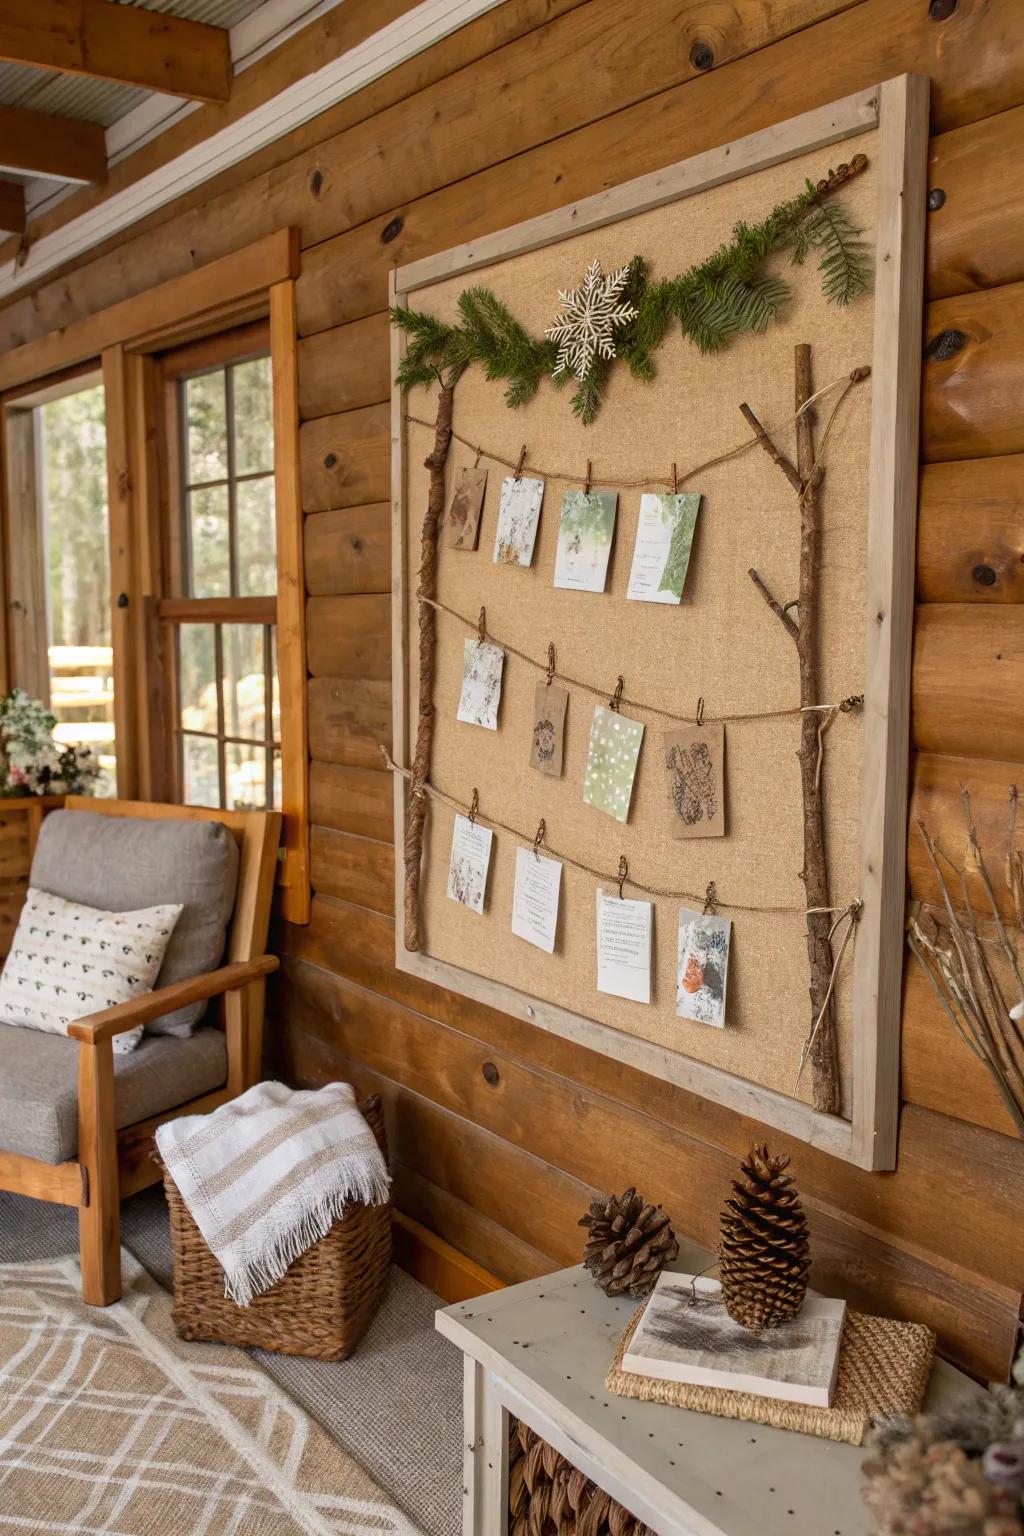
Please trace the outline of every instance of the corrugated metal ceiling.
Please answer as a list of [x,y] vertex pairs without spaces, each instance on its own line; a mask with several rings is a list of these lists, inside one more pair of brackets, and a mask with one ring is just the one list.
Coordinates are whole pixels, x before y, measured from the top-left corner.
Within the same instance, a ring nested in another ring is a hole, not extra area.
[[[81,120],[96,122],[108,128],[151,93],[130,87],[83,76],[64,75],[13,64],[0,63],[0,104],[24,107]],[[229,28],[258,8],[263,0],[132,0],[138,8],[161,12]]]

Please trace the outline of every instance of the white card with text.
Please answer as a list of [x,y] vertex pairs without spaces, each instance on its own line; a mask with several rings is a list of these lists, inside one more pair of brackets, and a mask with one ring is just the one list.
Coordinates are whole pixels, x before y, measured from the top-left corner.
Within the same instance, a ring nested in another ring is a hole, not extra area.
[[597,892],[597,990],[640,1003],[650,1003],[653,923],[653,907],[650,901],[620,898],[616,893],[607,893],[599,888]]
[[554,950],[559,907],[562,866],[560,861],[540,854],[531,848],[518,848],[517,853],[511,932],[550,954]]

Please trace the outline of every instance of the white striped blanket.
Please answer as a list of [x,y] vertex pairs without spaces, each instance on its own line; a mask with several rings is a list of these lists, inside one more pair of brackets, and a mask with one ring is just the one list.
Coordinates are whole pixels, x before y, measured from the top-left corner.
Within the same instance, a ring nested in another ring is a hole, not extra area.
[[264,1082],[208,1115],[185,1117],[163,1124],[155,1134],[160,1156],[205,1240],[225,1272],[225,1295],[243,1307],[276,1283],[295,1260],[326,1233],[352,1203],[383,1204],[388,1198],[390,1177],[375,1138],[357,1106],[351,1086],[338,1082],[316,1091],[296,1091],[275,1082]]

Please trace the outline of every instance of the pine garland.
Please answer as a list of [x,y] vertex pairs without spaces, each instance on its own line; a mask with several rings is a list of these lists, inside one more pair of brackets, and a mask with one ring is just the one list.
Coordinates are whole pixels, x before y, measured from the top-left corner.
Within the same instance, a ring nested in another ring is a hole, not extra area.
[[[654,355],[676,323],[703,354],[719,351],[742,333],[765,333],[791,294],[785,279],[764,270],[769,258],[784,250],[797,267],[816,254],[825,300],[843,307],[868,288],[872,275],[866,246],[845,208],[830,199],[843,183],[866,168],[866,156],[859,155],[774,209],[758,224],[737,223],[731,240],[699,264],[671,278],[652,281],[642,256],[633,257],[622,296],[637,312],[616,334],[617,359],[597,358],[571,399],[572,409],[584,425],[594,422],[615,360],[623,359],[634,377],[647,383],[657,375]],[[506,380],[505,399],[512,409],[528,403],[555,366],[558,346],[550,339],[533,337],[494,293],[480,286],[467,289],[458,298],[459,319],[454,325],[403,306],[391,309],[391,318],[410,338],[395,381],[404,389],[436,383],[451,387],[470,363],[481,365],[488,380]],[[565,373],[552,378],[557,388],[567,381]]]

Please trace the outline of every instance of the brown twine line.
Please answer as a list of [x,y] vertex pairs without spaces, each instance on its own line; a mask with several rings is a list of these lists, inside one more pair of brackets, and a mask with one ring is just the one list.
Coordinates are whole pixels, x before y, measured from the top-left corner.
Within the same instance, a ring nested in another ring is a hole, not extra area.
[[[636,479],[624,479],[602,476],[602,483],[616,489],[629,489],[663,485],[675,492],[680,484],[747,451],[758,442],[751,437],[721,453],[678,474],[674,465],[671,477],[647,477]],[[840,406],[852,387],[870,375],[870,368],[863,366],[849,371],[831,381],[809,397],[794,415],[764,429],[770,434],[785,430],[795,425],[803,414],[826,395],[842,385],[842,393],[831,413],[820,442],[812,476],[820,463],[822,449]],[[451,437],[475,453],[511,470],[517,479],[522,476],[526,456],[525,444],[517,459],[509,459],[484,447],[452,430]],[[585,475],[530,464],[531,473],[546,480],[584,484],[589,484],[590,468],[589,462]],[[406,412],[405,422],[433,430],[436,424]]]
[[[561,672],[554,666],[554,646],[549,644],[548,659],[543,662],[503,640],[488,628],[487,639],[507,653],[546,674],[549,683],[555,678],[571,687],[607,701],[607,707],[615,708],[619,705],[681,724],[699,726],[708,721],[733,724],[768,719],[794,718],[806,713],[821,712],[833,718],[838,713],[848,713],[863,704],[863,694],[852,694],[838,703],[828,703],[774,710],[707,716],[702,698],[698,700],[697,716],[686,716],[625,696],[617,685],[613,699],[609,699],[608,691]],[[437,600],[418,592],[416,600],[457,620],[469,629],[479,631],[479,621],[471,619],[457,610]]]
[[837,930],[846,917],[848,924],[838,952],[835,957],[825,998],[811,1031],[802,1049],[798,1070],[794,1085],[794,1093],[798,1089],[803,1071],[809,1058],[832,998],[839,970],[848,944],[854,932],[863,908],[863,902],[858,898],[842,909],[817,908],[808,910],[808,916],[811,912],[838,913],[829,931],[828,942],[830,946]]
[[[617,872],[613,874],[589,865],[558,850],[545,841],[546,851],[553,857],[603,882],[619,886],[620,897],[624,883],[649,896],[683,900],[698,908],[703,907],[709,892],[698,893],[683,889],[662,888],[648,885],[634,878],[629,872],[625,855],[621,855]],[[806,916],[815,913],[839,914],[837,921],[855,908],[859,911],[861,904],[858,899],[842,908],[808,908],[800,906],[758,905],[723,899],[715,890],[715,906],[739,912]],[[474,790],[474,819],[490,827],[502,830],[526,843],[532,841],[529,834],[494,817],[484,814],[479,808],[479,798]],[[419,791],[459,814],[466,815],[470,808],[463,802],[441,790],[428,781],[424,781]],[[386,746],[379,744],[379,751],[385,767],[409,781],[413,772],[396,764]]]

